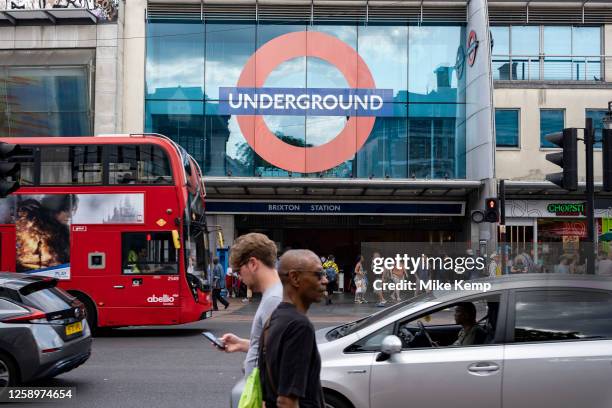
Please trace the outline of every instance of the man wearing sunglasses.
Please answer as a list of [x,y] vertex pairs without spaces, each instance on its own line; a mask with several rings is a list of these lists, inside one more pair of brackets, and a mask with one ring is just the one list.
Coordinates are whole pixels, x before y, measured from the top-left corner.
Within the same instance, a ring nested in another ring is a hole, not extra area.
[[[242,281],[255,292],[262,292],[262,298],[254,317],[249,339],[241,338],[232,333],[225,333],[220,339],[225,345],[225,352],[246,352],[247,354],[244,364],[244,372],[246,378],[256,366],[260,337],[265,323],[282,299],[282,285],[275,267],[277,255],[277,249],[275,243],[264,234],[256,233],[250,233],[237,238],[231,248],[229,261],[233,271],[237,271]],[[236,387],[240,388],[240,382]]]
[[321,360],[316,344],[314,327],[306,316],[307,311],[312,303],[321,301],[325,294],[327,278],[319,257],[309,250],[289,250],[279,260],[279,275],[283,285],[283,301],[272,314],[262,336],[262,345],[259,352],[260,379],[266,408],[289,408],[308,407],[325,408],[324,399],[320,380]]

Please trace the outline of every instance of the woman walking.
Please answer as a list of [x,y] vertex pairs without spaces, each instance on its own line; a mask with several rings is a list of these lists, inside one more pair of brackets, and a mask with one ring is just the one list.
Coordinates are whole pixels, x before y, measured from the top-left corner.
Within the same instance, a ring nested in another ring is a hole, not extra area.
[[363,269],[364,257],[360,254],[357,259],[357,262],[354,269],[354,280],[356,288],[354,303],[367,303],[364,298],[366,281],[365,283],[365,270]]
[[[377,307],[385,307],[387,302],[384,296],[383,286],[387,281],[387,269],[385,268],[383,272],[380,276],[380,289],[374,289],[374,293],[377,295],[378,299]],[[374,252],[372,260],[372,264],[371,265],[373,271],[374,269],[374,260],[381,257],[380,252]]]

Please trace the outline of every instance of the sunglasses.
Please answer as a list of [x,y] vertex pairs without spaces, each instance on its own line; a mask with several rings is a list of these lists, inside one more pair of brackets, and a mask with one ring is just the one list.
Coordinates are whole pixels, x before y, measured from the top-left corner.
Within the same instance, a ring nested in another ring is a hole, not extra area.
[[318,280],[322,280],[326,275],[325,271],[323,270],[318,270],[314,271],[310,270],[295,270],[296,272],[307,273],[311,273],[315,275],[318,279]]

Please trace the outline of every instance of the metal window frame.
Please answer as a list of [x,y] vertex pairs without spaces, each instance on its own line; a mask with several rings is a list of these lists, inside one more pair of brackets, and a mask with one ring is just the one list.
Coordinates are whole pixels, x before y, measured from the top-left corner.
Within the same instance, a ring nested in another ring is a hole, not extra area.
[[[496,139],[496,144],[495,148],[502,150],[521,150],[521,134],[522,136],[521,127],[522,122],[521,117],[521,113],[522,109],[519,107],[501,107],[499,108],[494,108],[494,115],[498,111],[518,111],[517,120],[517,146],[497,146],[497,129],[495,129]],[[497,124],[497,121],[494,122]]]
[[[80,69],[84,70],[84,76],[86,83],[86,102],[87,104],[85,112],[88,120],[88,134],[93,134],[95,117],[95,65],[96,53],[95,49],[81,49],[71,50],[74,54],[72,63],[50,64],[45,59],[44,63],[36,63],[37,61],[31,61],[35,63],[26,63],[30,57],[30,53],[45,53],[52,52],[57,50],[37,50],[30,51],[24,50],[0,50],[0,54],[7,53],[17,56],[17,60],[9,61],[0,58],[0,78],[8,78],[9,74],[9,69],[42,69],[49,70],[54,69],[58,70],[63,69]],[[13,112],[7,107],[11,106],[6,98],[5,103],[7,108],[6,113],[8,119]],[[21,62],[19,55],[25,54],[25,59]],[[47,113],[63,113],[60,111],[54,112],[47,110]],[[9,125],[9,135],[13,136],[11,130]],[[66,112],[83,112],[81,111],[63,111]],[[8,98],[8,91],[4,97]],[[67,51],[65,50],[58,50],[57,51]]]
[[[594,24],[596,25],[585,25],[585,27],[599,28],[599,55],[595,56],[584,56],[584,61],[585,67],[583,79],[574,79],[574,66],[576,55],[574,48],[574,36],[575,30],[582,27],[575,24],[551,25],[553,24],[535,24],[531,25],[527,24],[522,25],[518,24],[500,24],[495,27],[508,27],[509,34],[508,49],[509,47],[508,61],[510,65],[508,81],[547,81],[544,76],[544,68],[546,56],[545,49],[545,40],[544,31],[546,27],[568,27],[571,29],[570,50],[570,54],[566,56],[570,59],[570,77],[569,81],[576,82],[589,81],[588,76],[589,71],[587,68],[590,57],[599,57],[600,61],[599,74],[600,79],[599,82],[605,82],[605,68],[606,64],[605,45],[605,34],[604,25]],[[532,58],[528,56],[521,56],[522,59],[527,58],[527,79],[518,79],[513,77],[512,65],[513,61],[518,55],[514,53],[513,46],[512,35],[514,27],[525,27],[528,26],[537,26],[539,33],[538,55],[537,56],[539,65],[538,70],[539,77],[536,79],[531,78],[531,64]],[[550,57],[555,55],[548,55]]]
[[541,132],[542,126],[542,119],[541,112],[544,111],[562,111],[563,113],[563,119],[562,130],[565,126],[566,122],[566,113],[567,109],[565,108],[546,108],[540,107],[539,110],[539,125],[540,131],[539,140],[540,138],[539,149],[540,151],[545,150],[555,150],[557,151],[561,149],[557,147],[550,147],[542,146],[542,136]]

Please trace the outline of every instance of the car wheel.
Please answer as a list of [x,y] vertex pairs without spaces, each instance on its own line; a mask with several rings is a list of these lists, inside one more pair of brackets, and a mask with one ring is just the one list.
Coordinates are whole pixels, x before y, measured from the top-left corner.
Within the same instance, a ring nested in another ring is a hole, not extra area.
[[17,370],[15,365],[11,359],[7,355],[0,353],[0,395],[4,392],[7,387],[14,386],[17,382]]
[[325,408],[352,408],[352,405],[348,401],[338,394],[334,393],[326,392],[324,393],[325,403]]

